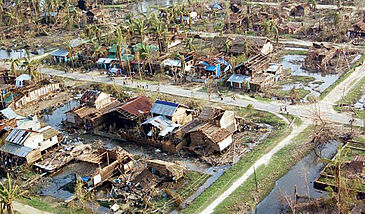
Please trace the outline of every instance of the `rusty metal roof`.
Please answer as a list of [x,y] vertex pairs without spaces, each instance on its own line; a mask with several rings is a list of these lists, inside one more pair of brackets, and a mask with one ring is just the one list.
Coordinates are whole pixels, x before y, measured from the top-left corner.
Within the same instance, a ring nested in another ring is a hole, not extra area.
[[127,112],[136,116],[137,116],[148,113],[151,111],[151,107],[152,105],[149,99],[145,96],[138,96],[128,101],[120,107],[122,109]]

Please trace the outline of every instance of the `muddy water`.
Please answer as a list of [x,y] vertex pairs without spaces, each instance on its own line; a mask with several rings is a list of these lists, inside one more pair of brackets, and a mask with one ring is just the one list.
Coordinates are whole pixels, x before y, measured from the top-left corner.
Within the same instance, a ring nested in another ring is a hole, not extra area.
[[[293,199],[295,186],[297,186],[298,194],[303,195],[309,195],[313,198],[324,196],[326,192],[319,191],[314,189],[313,184],[314,179],[318,176],[325,165],[324,163],[318,163],[318,157],[313,150],[312,152],[291,168],[289,172],[277,181],[275,187],[272,191],[256,208],[256,214],[267,214],[265,213],[277,214],[282,213],[287,209],[285,201],[283,197],[285,195]],[[321,152],[322,158],[330,158],[334,156],[337,150],[337,142],[332,142],[334,143],[327,144],[325,148]]]
[[46,123],[51,126],[58,129],[59,131],[62,127],[62,121],[66,119],[66,115],[65,113],[70,110],[79,105],[79,101],[77,100],[73,100],[57,108],[53,111],[46,113],[42,118],[42,122]]
[[319,96],[321,92],[322,92],[330,86],[339,78],[341,74],[328,74],[326,75],[322,73],[315,73],[304,70],[303,67],[304,63],[305,55],[285,55],[282,60],[281,63],[283,65],[283,69],[290,69],[293,76],[306,76],[315,78],[315,80],[311,82],[307,85],[302,84],[304,83],[290,84],[284,85],[283,88],[285,90],[289,90],[295,86],[297,88],[302,88],[311,91],[311,95],[312,94]]
[[136,14],[139,13],[145,13],[150,11],[154,9],[155,8],[167,7],[172,5],[179,4],[180,4],[186,1],[184,0],[143,0],[139,2],[138,2],[131,7],[131,11]]

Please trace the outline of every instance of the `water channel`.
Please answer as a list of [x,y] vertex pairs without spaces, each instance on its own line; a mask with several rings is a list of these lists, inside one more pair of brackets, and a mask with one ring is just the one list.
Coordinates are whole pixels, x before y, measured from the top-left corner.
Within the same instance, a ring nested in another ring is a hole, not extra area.
[[[296,185],[298,194],[303,195],[309,196],[312,198],[316,198],[324,196],[326,192],[316,190],[313,186],[313,182],[320,173],[325,166],[325,164],[320,162],[318,157],[314,151],[310,152],[310,153],[294,166],[292,167],[288,173],[276,181],[276,185],[269,195],[256,207],[256,214],[267,214],[265,213],[275,214],[284,213],[287,208],[284,198],[284,196],[294,199],[294,190]],[[333,142],[328,144],[323,148],[321,152],[322,158],[330,158],[334,156],[337,150],[337,143]]]

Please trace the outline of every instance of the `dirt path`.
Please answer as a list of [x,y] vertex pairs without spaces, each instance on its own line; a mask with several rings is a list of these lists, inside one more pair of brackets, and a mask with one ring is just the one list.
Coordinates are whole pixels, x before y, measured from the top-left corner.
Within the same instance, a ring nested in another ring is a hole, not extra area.
[[13,203],[14,209],[14,210],[21,214],[51,214],[51,213],[43,211],[40,210],[30,206],[22,204],[22,203],[16,201]]
[[350,76],[346,78],[343,82],[335,87],[321,102],[321,103],[333,106],[339,100],[344,96],[349,93],[354,86],[364,77],[365,77],[365,63],[363,63],[363,65],[356,68],[354,72],[350,74]]
[[254,173],[254,168],[258,169],[257,168],[264,164],[267,165],[270,161],[273,155],[279,151],[281,149],[287,145],[300,133],[312,123],[308,120],[304,120],[302,125],[298,127],[294,126],[293,130],[289,136],[288,136],[269,152],[267,153],[254,163],[244,174],[231,185],[229,189],[228,189],[209,205],[206,209],[201,212],[205,214],[212,213],[217,206],[224,200],[228,197],[240,186]]

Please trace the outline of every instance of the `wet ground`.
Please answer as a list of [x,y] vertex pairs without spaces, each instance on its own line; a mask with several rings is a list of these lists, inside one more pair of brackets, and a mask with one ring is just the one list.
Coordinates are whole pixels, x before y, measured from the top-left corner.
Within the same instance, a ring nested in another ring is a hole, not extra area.
[[288,84],[283,85],[282,88],[284,90],[290,90],[295,86],[296,89],[303,89],[311,91],[307,96],[312,95],[319,96],[321,92],[322,92],[333,84],[342,74],[326,74],[315,72],[317,73],[310,72],[303,69],[305,55],[285,55],[280,63],[283,65],[283,69],[291,69],[291,75],[296,76],[303,76],[312,77],[316,80],[310,82],[307,84],[302,83]]
[[[286,204],[284,199],[284,195],[293,199],[294,197],[294,190],[296,185],[299,196],[300,195],[304,195],[309,196],[313,198],[317,198],[325,195],[326,192],[316,190],[313,186],[313,182],[320,173],[325,166],[325,164],[318,161],[319,159],[313,150],[312,152],[291,168],[289,172],[278,180],[277,179],[275,187],[272,191],[256,208],[256,214],[264,214],[269,213],[274,214],[285,213],[286,208]],[[337,142],[333,142],[327,145],[321,152],[322,158],[330,158],[334,156],[337,150]]]

